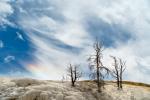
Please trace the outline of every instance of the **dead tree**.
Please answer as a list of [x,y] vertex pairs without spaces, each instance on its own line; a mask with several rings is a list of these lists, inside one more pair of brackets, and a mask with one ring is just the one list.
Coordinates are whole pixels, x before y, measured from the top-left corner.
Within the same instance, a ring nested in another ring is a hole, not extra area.
[[123,72],[125,71],[126,67],[125,63],[127,63],[121,59],[117,59],[116,57],[112,56],[111,57],[113,58],[114,62],[113,66],[114,66],[113,70],[112,71],[112,75],[116,80],[117,85],[118,89],[122,89],[122,80]]
[[112,75],[116,80],[117,86],[119,90],[120,84],[119,80],[120,82],[119,78],[120,74],[119,76],[119,69],[118,62],[116,58],[117,57],[111,56],[113,58],[114,62],[113,66],[114,68],[112,71]]
[[[102,53],[104,49],[102,44],[99,44],[101,43],[97,41],[95,42],[93,47],[95,52],[93,52],[95,53],[88,58],[88,59],[90,67],[90,69],[92,73],[89,75],[94,79],[95,79],[97,84],[98,92],[101,92],[102,90],[103,85],[104,87],[104,76],[108,74],[109,73],[109,69],[103,65],[102,61],[102,57],[103,57]],[[104,70],[106,73],[107,74],[104,74]]]
[[122,90],[122,80],[123,72],[125,71],[126,67],[126,62],[121,59],[119,59],[120,65],[120,87]]
[[68,74],[66,74],[70,77],[72,86],[75,87],[75,83],[82,75],[82,74],[79,70],[79,66],[78,65],[74,65],[74,66],[70,64],[68,68],[67,69]]

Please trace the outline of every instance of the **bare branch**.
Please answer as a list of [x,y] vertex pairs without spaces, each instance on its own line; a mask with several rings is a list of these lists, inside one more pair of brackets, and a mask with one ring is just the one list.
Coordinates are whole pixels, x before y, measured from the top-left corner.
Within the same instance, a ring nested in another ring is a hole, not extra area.
[[113,67],[114,65],[114,69],[110,72],[112,72],[112,76],[116,78],[117,82],[117,85],[118,89],[122,89],[122,77],[124,70],[125,72],[126,66],[126,62],[119,58],[120,59],[115,58],[117,57],[111,56],[113,58],[114,62]]
[[70,77],[72,86],[74,87],[75,85],[75,83],[78,79],[79,81],[79,79],[82,75],[82,74],[79,70],[79,65],[74,65],[74,66],[70,64],[68,68],[67,69],[68,74],[66,74]]
[[[89,62],[90,66],[91,67],[89,67],[92,72],[90,75],[91,77],[92,75],[92,78],[96,79],[98,90],[98,92],[101,92],[101,88],[104,84],[103,85],[104,82],[103,81],[104,77],[105,76],[109,73],[109,69],[103,65],[102,61],[103,55],[102,53],[104,49],[102,44],[100,42],[96,41],[93,45],[93,47],[95,52],[93,53],[95,53],[93,57],[93,55],[89,57],[89,60],[88,60],[90,63]],[[103,69],[104,71],[105,69],[106,73],[104,76]]]

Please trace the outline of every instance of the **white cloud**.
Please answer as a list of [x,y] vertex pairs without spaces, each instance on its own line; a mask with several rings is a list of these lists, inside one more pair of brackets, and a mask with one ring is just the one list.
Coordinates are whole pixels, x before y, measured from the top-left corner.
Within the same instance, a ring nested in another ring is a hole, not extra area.
[[13,13],[13,11],[12,7],[9,2],[11,1],[9,0],[1,0],[0,3],[0,25],[7,24],[12,25],[12,23],[6,18]]
[[[27,34],[35,45],[37,49],[34,55],[37,59],[37,63],[31,66],[39,66],[37,67],[29,67],[28,70],[36,74],[36,70],[41,73],[36,76],[41,77],[39,76],[49,78],[45,76],[59,77],[58,73],[64,72],[65,65],[69,62],[82,62],[82,61],[88,53],[91,53],[91,50],[87,50],[92,43],[92,39],[87,30],[86,30],[84,25],[87,20],[85,20],[91,16],[95,16],[101,20],[111,25],[116,24],[120,26],[129,31],[131,35],[135,37],[135,40],[131,40],[125,44],[117,42],[117,48],[107,48],[105,52],[106,56],[112,55],[116,55],[127,60],[127,64],[128,68],[126,72],[128,75],[127,79],[138,81],[150,82],[149,77],[148,79],[149,74],[142,72],[140,72],[139,63],[143,64],[142,65],[143,69],[146,68],[150,61],[149,54],[150,49],[149,47],[150,37],[149,33],[150,25],[149,26],[150,19],[149,6],[150,2],[147,0],[138,0],[134,1],[130,0],[87,0],[76,0],[72,1],[66,0],[44,0],[44,2],[41,0],[27,0],[25,1],[21,0],[16,3],[16,7],[21,10],[17,17],[18,17],[18,22],[21,27],[25,30]],[[79,48],[82,47],[83,51],[79,52],[78,54],[74,54],[65,50],[60,49],[62,48],[56,48],[52,43],[45,40],[41,35],[48,38],[54,38],[68,45]],[[49,69],[48,73],[44,73],[44,71]],[[40,32],[40,36],[36,33],[36,32]],[[138,59],[142,59],[142,63]],[[105,61],[107,64],[108,62],[106,59]],[[52,69],[55,72],[51,72]]]
[[10,56],[6,56],[4,59],[4,62],[7,63],[11,62],[11,61],[15,60],[15,56],[14,56],[8,55]]
[[16,31],[17,37],[17,38],[24,41],[24,39],[21,33],[17,32]]

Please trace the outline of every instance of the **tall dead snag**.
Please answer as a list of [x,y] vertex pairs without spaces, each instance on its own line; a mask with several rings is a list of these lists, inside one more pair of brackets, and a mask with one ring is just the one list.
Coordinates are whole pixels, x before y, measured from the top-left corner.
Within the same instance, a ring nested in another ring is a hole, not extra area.
[[119,69],[118,62],[116,58],[117,57],[111,56],[113,58],[114,62],[113,66],[114,68],[112,71],[112,75],[116,80],[117,86],[119,90],[120,86],[120,83],[119,80],[120,82],[119,75],[120,77],[119,73]]
[[126,67],[126,62],[121,59],[119,59],[120,65],[120,87],[122,90],[122,80],[123,72],[125,71]]
[[[102,56],[103,58],[102,52],[104,49],[102,44],[99,44],[101,43],[97,41],[95,42],[93,47],[95,52],[94,51],[94,55],[91,55],[88,59],[88,60],[90,64],[90,69],[92,73],[89,75],[94,79],[95,79],[97,84],[98,92],[101,92],[102,90],[103,85],[104,87],[104,76],[109,73],[109,69],[103,65],[102,60]],[[106,72],[106,74],[103,73]]]
[[113,58],[114,62],[113,67],[114,65],[114,69],[112,71],[112,75],[115,79],[116,78],[117,83],[116,81],[118,89],[122,89],[122,80],[123,72],[124,72],[126,68],[126,64],[125,66],[126,62],[121,59],[117,59],[116,57],[112,56],[111,57]]
[[78,65],[74,65],[74,66],[70,64],[68,68],[67,69],[68,74],[66,74],[70,77],[72,86],[74,87],[75,86],[75,82],[82,76],[82,74],[79,70],[79,66]]

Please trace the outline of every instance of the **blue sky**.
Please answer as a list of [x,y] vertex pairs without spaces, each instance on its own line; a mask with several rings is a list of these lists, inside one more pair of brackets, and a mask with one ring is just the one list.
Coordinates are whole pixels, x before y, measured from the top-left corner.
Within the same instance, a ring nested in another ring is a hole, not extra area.
[[105,65],[111,68],[112,64],[112,60],[109,56],[112,55],[122,58],[127,61],[127,69],[125,73],[125,80],[129,80],[145,82],[150,83],[150,78],[149,80],[150,72],[150,52],[149,54],[150,48],[149,49],[150,36],[149,32],[150,26],[150,15],[149,11],[150,7],[150,2],[147,0],[136,0],[136,2],[132,0],[81,0],[36,0],[1,0],[0,3],[0,75],[3,76],[28,77],[32,77],[42,79],[60,79],[65,72],[68,63],[81,64],[82,70],[87,71],[88,69],[87,64],[88,64],[86,60],[88,55],[92,54],[93,50],[92,45],[96,37],[104,44],[105,49],[104,54],[103,61]]
[[22,62],[29,62],[33,60],[33,59],[32,55],[31,55],[34,49],[33,47],[32,49],[32,44],[28,39],[28,38],[23,31],[17,28],[9,26],[5,26],[0,29],[0,36],[1,44],[0,53],[1,51],[0,56],[0,64],[1,74],[3,74],[7,75],[11,73],[11,71],[13,75],[13,72],[17,72],[20,71],[18,72],[28,73],[28,72],[21,63]]

